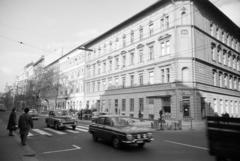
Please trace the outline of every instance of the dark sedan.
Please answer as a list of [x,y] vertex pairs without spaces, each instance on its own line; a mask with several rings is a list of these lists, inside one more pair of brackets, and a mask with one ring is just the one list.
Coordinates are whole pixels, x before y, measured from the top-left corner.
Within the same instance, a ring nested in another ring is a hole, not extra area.
[[151,132],[152,130],[151,128],[143,127],[137,127],[133,125],[133,121],[128,117],[127,116],[113,115],[101,115],[97,120],[96,124],[93,124],[89,125],[89,133],[91,133],[94,141],[97,141],[98,139],[99,138],[112,142],[113,146],[118,149],[119,147],[120,149],[123,144],[137,144],[141,147],[145,145],[146,141],[148,143],[154,140]]

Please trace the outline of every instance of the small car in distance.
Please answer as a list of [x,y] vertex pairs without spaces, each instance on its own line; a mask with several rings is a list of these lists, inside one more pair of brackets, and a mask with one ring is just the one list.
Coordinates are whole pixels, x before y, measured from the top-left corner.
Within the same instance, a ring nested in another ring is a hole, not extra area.
[[38,120],[39,118],[38,111],[37,113],[36,109],[30,109],[28,113],[32,118],[34,120]]
[[71,115],[68,110],[51,110],[48,115],[45,119],[45,121],[47,125],[47,127],[53,126],[56,130],[62,128],[71,127],[74,131],[75,129],[77,124],[77,120],[71,116]]
[[7,110],[6,107],[2,106],[0,106],[0,110],[1,112],[5,112]]
[[115,115],[102,115],[96,120],[98,121],[94,124],[89,125],[89,132],[92,136],[93,141],[98,141],[99,138],[108,141],[112,142],[114,148],[118,149],[119,147],[120,149],[123,144],[136,144],[141,147],[145,145],[145,143],[148,143],[154,140],[151,131],[154,131],[150,128],[146,127],[133,126],[133,121],[127,116]]

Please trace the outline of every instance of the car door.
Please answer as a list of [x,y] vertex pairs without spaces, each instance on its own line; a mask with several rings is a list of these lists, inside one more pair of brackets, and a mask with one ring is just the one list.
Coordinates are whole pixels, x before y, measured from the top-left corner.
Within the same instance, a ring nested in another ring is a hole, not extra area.
[[104,128],[103,136],[104,138],[102,139],[106,140],[111,141],[112,129],[111,122],[111,118],[110,117],[106,117],[105,120],[103,130]]
[[98,120],[97,131],[96,132],[98,137],[103,139],[104,137],[104,127],[105,127],[104,123],[105,121],[105,117],[99,117]]
[[50,125],[53,126],[54,124],[54,118],[53,120],[54,115],[54,111],[50,111],[49,113],[48,120]]

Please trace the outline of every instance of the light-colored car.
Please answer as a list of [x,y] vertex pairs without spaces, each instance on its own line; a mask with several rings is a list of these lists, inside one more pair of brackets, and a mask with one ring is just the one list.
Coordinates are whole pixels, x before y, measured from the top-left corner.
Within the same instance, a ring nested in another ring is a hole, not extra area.
[[56,129],[64,128],[66,127],[70,127],[74,130],[75,130],[77,123],[77,119],[73,118],[69,112],[68,110],[51,110],[48,115],[45,119],[45,121],[47,125],[47,127],[50,127],[51,126],[55,128]]
[[39,118],[38,111],[37,113],[36,109],[30,109],[28,113],[32,118],[34,120],[38,120]]
[[7,110],[6,107],[2,106],[0,107],[0,111],[5,112]]

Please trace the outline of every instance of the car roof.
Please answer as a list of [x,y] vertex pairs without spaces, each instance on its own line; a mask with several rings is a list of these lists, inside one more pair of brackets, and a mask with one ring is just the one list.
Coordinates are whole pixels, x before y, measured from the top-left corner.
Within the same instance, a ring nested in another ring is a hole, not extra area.
[[102,115],[99,117],[121,117],[130,118],[128,116],[122,115],[115,115],[111,114],[113,115]]

